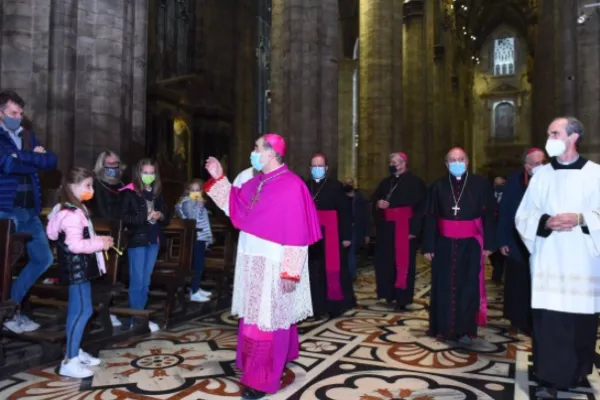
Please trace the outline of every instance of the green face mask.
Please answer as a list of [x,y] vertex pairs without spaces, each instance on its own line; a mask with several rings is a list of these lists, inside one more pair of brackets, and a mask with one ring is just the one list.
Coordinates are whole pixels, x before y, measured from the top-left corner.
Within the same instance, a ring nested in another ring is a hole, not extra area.
[[142,182],[146,185],[150,185],[154,183],[155,179],[155,174],[142,174],[141,178]]

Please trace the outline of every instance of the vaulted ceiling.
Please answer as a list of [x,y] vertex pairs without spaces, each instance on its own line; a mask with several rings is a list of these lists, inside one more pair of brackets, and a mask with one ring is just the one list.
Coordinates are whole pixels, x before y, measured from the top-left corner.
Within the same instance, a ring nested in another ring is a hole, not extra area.
[[[536,4],[539,0],[438,0],[453,4],[458,26],[466,26],[470,34],[474,35],[477,39],[474,44],[474,50],[478,49],[489,35],[501,24],[507,24],[516,29],[528,42],[528,48],[533,49],[532,39],[528,33],[528,26],[534,22]],[[343,55],[348,58],[352,58],[355,42],[359,35],[359,0],[339,0],[340,25],[342,36]],[[460,6],[466,6],[466,10]],[[395,0],[383,0],[387,1],[397,1]]]
[[[475,49],[478,49],[485,41],[488,36],[499,26],[503,24],[510,25],[520,33],[528,42],[528,47],[533,50],[533,43],[528,31],[528,27],[534,22],[536,5],[537,1],[531,0],[457,0],[454,7],[456,11],[457,24],[466,26],[469,32],[477,38],[475,42]],[[462,5],[466,6],[466,12],[461,7]]]

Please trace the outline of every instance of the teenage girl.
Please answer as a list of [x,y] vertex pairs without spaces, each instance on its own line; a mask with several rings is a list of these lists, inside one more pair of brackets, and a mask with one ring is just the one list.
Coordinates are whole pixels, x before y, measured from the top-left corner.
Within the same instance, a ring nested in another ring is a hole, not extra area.
[[[132,183],[124,187],[122,191],[121,210],[123,223],[129,233],[128,250],[129,272],[129,294],[130,308],[138,310],[144,310],[147,302],[152,273],[158,256],[160,240],[162,233],[162,227],[169,223],[165,207],[158,165],[155,161],[148,159],[142,159],[132,170]],[[149,320],[149,328],[151,332],[159,331],[159,325]]]

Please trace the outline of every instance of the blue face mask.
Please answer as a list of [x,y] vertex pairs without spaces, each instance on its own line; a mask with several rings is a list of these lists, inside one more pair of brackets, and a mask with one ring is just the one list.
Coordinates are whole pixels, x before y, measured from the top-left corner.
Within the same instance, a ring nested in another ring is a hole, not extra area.
[[314,179],[319,180],[323,178],[325,176],[326,172],[325,167],[311,167],[311,174]]
[[449,164],[449,171],[453,176],[458,177],[462,176],[466,171],[466,164],[463,162],[453,162]]
[[114,178],[119,176],[120,174],[120,168],[109,167],[105,167],[105,176]]
[[252,166],[255,170],[260,172],[264,168],[264,164],[260,161],[260,153],[256,152],[252,152],[250,157],[250,161]]
[[15,132],[21,125],[22,118],[13,118],[5,115],[3,119],[3,122],[6,128],[12,132]]

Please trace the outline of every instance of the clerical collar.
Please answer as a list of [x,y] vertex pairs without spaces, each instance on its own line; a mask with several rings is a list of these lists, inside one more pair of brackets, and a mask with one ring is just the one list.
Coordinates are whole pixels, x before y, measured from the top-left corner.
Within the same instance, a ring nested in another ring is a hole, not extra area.
[[449,174],[452,179],[458,182],[461,182],[463,178],[464,176],[465,178],[466,173],[466,171],[464,174],[458,177],[455,176],[451,174]]
[[271,171],[267,173],[262,173],[261,180],[264,180],[276,174],[284,167],[285,167],[285,164],[281,164],[280,166]]
[[563,163],[559,161],[557,157],[553,158],[552,157],[551,164],[554,170],[566,169],[570,169],[574,170],[577,169],[581,169],[584,167],[588,160],[583,157],[579,156],[577,156],[577,158],[567,163]]

